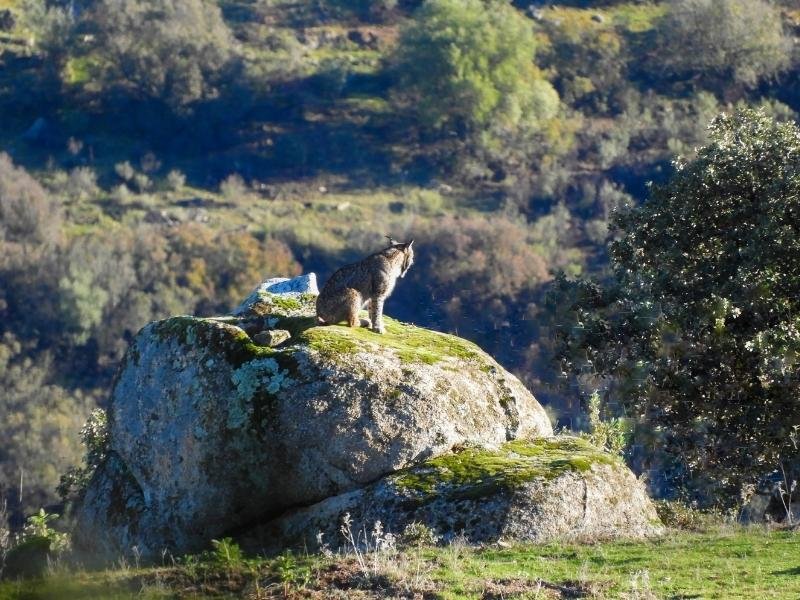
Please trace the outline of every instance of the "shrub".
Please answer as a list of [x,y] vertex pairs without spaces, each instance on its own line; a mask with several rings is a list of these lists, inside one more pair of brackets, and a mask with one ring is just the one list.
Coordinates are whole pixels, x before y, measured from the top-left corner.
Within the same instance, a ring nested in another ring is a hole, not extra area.
[[64,502],[70,499],[81,498],[88,484],[96,469],[105,459],[108,448],[108,430],[107,415],[104,409],[97,408],[91,412],[87,421],[80,431],[80,437],[85,449],[82,467],[71,467],[60,478],[57,493]]
[[240,567],[243,563],[244,559],[242,551],[239,545],[233,541],[230,537],[219,539],[213,539],[211,542],[213,550],[211,555],[213,562],[227,569],[234,569]]
[[163,101],[175,110],[182,111],[195,101],[216,97],[225,76],[235,62],[235,43],[216,4],[202,0],[100,0],[92,3],[82,16],[83,28],[93,32],[92,52],[98,56],[97,71],[90,80],[114,87],[137,99]]
[[424,123],[436,128],[446,125],[469,130],[482,129],[491,123],[514,130],[523,121],[530,126],[555,116],[560,104],[556,92],[537,70],[533,62],[536,46],[530,22],[504,1],[493,0],[489,10],[481,0],[427,0],[415,13],[412,22],[402,31],[397,57],[399,78],[398,91],[407,98],[413,100]]
[[27,510],[52,503],[55,499],[54,491],[58,481],[58,474],[64,472],[69,465],[77,463],[80,457],[79,429],[86,416],[95,405],[94,399],[89,395],[69,391],[50,382],[54,375],[52,354],[38,351],[7,332],[0,340],[0,384],[4,392],[0,395],[0,412],[3,416],[3,435],[0,439],[0,482],[19,482],[21,471],[23,475],[22,504],[18,504],[21,490],[15,489],[12,506],[17,510]]
[[[42,186],[23,169],[15,166],[7,154],[0,152],[0,247],[6,246],[2,254],[12,253],[13,249],[10,245],[33,245],[56,242],[60,238],[61,213],[56,204],[50,200]],[[0,265],[4,261],[0,257]]]
[[671,0],[668,4],[668,13],[658,28],[653,66],[666,76],[687,79],[698,77],[711,89],[723,90],[733,85],[753,87],[761,80],[774,76],[789,65],[792,45],[783,28],[780,11],[770,3],[763,0]]
[[28,517],[19,542],[11,548],[6,557],[5,572],[10,577],[40,577],[45,573],[51,558],[56,557],[69,548],[69,538],[67,534],[59,532],[50,527],[50,523],[57,519],[60,515],[47,513],[44,509],[40,509],[38,513]]
[[136,172],[134,168],[128,160],[123,162],[117,163],[114,167],[116,174],[125,182],[130,182],[133,178],[135,176]]
[[227,201],[235,203],[240,202],[244,196],[248,193],[247,185],[242,177],[237,174],[232,174],[220,183],[220,192]]
[[[607,284],[559,278],[549,305],[557,316],[556,340],[563,367],[577,375],[593,374],[614,383],[611,392],[628,415],[640,421],[641,428],[661,435],[660,443],[675,461],[674,483],[685,484],[704,501],[732,502],[743,485],[754,483],[782,466],[800,466],[798,451],[792,439],[793,425],[800,424],[800,373],[797,368],[800,347],[800,277],[800,199],[800,131],[794,123],[779,124],[763,113],[746,110],[734,116],[721,116],[712,123],[709,142],[691,162],[679,162],[670,182],[653,188],[649,201],[615,220],[622,237],[612,245],[613,276]],[[786,481],[798,478],[791,472]]]
[[152,185],[152,181],[148,176],[143,173],[136,173],[133,177],[133,184],[136,189],[140,194],[144,193],[150,189]]
[[166,178],[166,183],[169,190],[174,191],[180,191],[185,185],[186,181],[186,177],[180,170],[174,169],[169,171]]
[[70,197],[80,200],[91,198],[97,195],[99,191],[97,183],[97,176],[93,169],[86,167],[77,167],[70,172],[67,188],[67,192]]

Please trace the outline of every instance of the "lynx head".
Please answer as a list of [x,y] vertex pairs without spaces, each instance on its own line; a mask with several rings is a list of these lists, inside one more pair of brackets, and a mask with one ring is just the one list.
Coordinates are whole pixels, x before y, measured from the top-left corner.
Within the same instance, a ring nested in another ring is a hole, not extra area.
[[403,261],[401,267],[400,278],[404,277],[406,273],[413,263],[414,259],[413,244],[413,239],[406,243],[401,243],[394,240],[390,235],[384,236],[390,241],[390,247],[398,250],[402,253]]
[[404,256],[402,265],[401,269],[400,278],[404,277],[408,270],[414,262],[413,239],[407,243],[397,245],[398,249],[402,250]]

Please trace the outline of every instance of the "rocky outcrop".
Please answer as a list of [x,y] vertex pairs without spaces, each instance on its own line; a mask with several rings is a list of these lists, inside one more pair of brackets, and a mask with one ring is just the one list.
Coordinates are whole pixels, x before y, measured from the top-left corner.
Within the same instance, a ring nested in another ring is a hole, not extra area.
[[[108,460],[95,472],[78,515],[77,544],[114,556],[127,553],[135,546],[141,556],[157,558],[165,549],[178,554],[203,549],[210,539],[274,518],[292,507],[305,506],[372,486],[375,482],[465,446],[497,449],[511,440],[543,438],[553,434],[546,412],[520,382],[470,341],[386,319],[386,335],[340,326],[315,327],[313,294],[291,285],[289,294],[276,294],[263,285],[232,316],[216,318],[176,317],[147,325],[134,339],[117,376],[110,403]],[[292,336],[278,347],[258,346],[250,336],[271,328],[288,331]]]
[[383,531],[401,533],[411,524],[424,524],[445,542],[459,535],[472,542],[491,542],[502,540],[541,542],[556,540],[594,540],[616,537],[642,537],[660,533],[662,528],[655,510],[642,485],[619,459],[598,450],[579,438],[560,437],[534,440],[518,440],[506,443],[495,449],[464,448],[386,477],[373,485],[328,499],[309,507],[288,512],[279,518],[252,529],[242,540],[249,549],[276,552],[289,548],[316,550],[322,544],[334,549],[347,543],[341,527],[347,527],[353,538],[367,546],[372,542],[370,535],[379,521]]

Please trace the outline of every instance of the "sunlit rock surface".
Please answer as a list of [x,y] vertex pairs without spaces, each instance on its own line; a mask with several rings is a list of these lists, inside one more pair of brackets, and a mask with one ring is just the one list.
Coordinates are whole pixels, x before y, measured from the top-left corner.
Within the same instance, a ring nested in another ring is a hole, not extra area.
[[[110,438],[109,459],[96,472],[78,514],[77,545],[111,556],[136,552],[144,557],[159,558],[163,551],[182,553],[205,549],[210,539],[269,520],[296,506],[306,506],[371,485],[381,478],[466,446],[497,449],[510,440],[543,438],[553,433],[543,408],[520,382],[475,345],[463,339],[386,319],[386,335],[340,326],[316,327],[313,289],[306,283],[279,282],[291,291],[276,295],[263,285],[232,316],[216,318],[176,317],[147,325],[136,335],[122,364],[111,396],[109,416]],[[292,337],[277,348],[256,345],[250,336],[266,329],[289,330]]]
[[556,540],[596,540],[620,537],[634,538],[658,535],[663,529],[654,508],[643,486],[621,460],[595,448],[579,438],[564,436],[507,442],[496,449],[463,448],[383,478],[372,485],[327,499],[312,506],[290,511],[273,520],[250,530],[241,540],[252,551],[280,552],[285,548],[316,550],[322,545],[334,550],[347,544],[343,527],[364,547],[375,546],[377,540],[371,538],[377,522],[381,531],[402,534],[410,524],[423,524],[445,543],[461,537],[472,543],[511,541],[546,542]]

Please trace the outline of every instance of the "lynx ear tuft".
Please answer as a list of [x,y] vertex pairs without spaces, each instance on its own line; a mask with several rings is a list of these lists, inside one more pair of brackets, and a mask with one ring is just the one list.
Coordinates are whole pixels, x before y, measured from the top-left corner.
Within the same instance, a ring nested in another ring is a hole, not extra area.
[[414,241],[412,238],[406,245],[405,243],[406,248],[411,248]]

